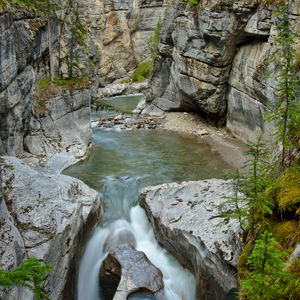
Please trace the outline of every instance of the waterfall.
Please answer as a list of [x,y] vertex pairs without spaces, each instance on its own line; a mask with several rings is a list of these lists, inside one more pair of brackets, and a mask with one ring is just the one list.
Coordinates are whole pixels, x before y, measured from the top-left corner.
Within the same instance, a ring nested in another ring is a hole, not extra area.
[[[156,240],[152,229],[143,210],[140,206],[135,206],[130,209],[129,216],[129,220],[122,219],[118,219],[108,224],[104,227],[97,227],[88,243],[79,267],[78,288],[78,300],[101,300],[99,286],[99,270],[102,262],[111,247],[115,247],[123,243],[128,243],[135,244],[137,250],[144,252],[152,263],[162,271],[164,284],[164,299],[169,300],[195,300],[196,283],[193,275],[182,267],[165,249],[161,248]],[[118,201],[120,210],[122,207],[126,216],[127,206],[122,205],[122,201]],[[112,193],[116,196],[117,187],[112,188]],[[136,187],[136,183],[132,181],[132,184]],[[126,198],[123,188],[122,194]],[[128,189],[132,194],[132,189]],[[120,181],[118,185],[120,188]]]

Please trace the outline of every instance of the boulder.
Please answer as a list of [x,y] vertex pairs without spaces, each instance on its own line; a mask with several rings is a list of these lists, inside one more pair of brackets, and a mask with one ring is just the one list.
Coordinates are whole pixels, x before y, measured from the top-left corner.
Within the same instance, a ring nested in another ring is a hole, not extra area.
[[164,286],[162,278],[163,276],[160,270],[154,266],[143,252],[135,250],[134,247],[128,244],[123,244],[110,250],[107,256],[104,260],[101,267],[99,276],[101,288],[105,300],[109,299],[118,300],[122,300],[127,299],[128,296],[134,293],[141,292],[147,292],[147,294],[157,294]]
[[[79,180],[63,175],[50,173],[42,169],[38,170],[13,157],[5,157],[1,169],[2,184],[5,196],[1,199],[0,224],[0,233],[1,239],[0,248],[1,258],[0,263],[2,268],[9,269],[16,267],[24,258],[33,257],[52,264],[52,270],[47,278],[45,285],[50,294],[50,299],[72,299],[74,291],[68,290],[67,282],[75,282],[76,266],[85,237],[101,215],[101,204],[98,193],[87,186]],[[24,290],[20,290],[15,297],[16,290],[5,296],[9,299],[34,299],[24,295]]]
[[195,182],[185,182],[180,184],[174,183],[160,185],[153,187],[145,188],[140,195],[140,204],[145,210],[154,230],[154,233],[159,242],[177,258],[182,264],[190,269],[195,274],[198,286],[198,296],[202,299],[222,299],[231,290],[237,287],[237,280],[235,275],[237,270],[238,257],[241,251],[240,230],[238,222],[232,219],[224,219],[220,217],[218,206],[226,201],[226,197],[230,196],[233,192],[233,187],[230,181],[226,181],[217,179],[212,179]]

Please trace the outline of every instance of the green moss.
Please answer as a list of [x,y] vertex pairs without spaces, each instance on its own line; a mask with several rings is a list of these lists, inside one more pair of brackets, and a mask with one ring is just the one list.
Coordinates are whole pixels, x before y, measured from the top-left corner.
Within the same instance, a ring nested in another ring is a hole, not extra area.
[[198,5],[200,1],[201,0],[188,0],[188,4],[192,7]]
[[153,70],[153,61],[151,60],[146,60],[148,61],[141,62],[133,74],[131,78],[133,82],[141,82],[145,80],[146,79],[150,78],[151,75]]
[[63,89],[74,90],[78,90],[85,89],[90,87],[90,81],[88,77],[80,77],[63,79],[56,76],[52,82],[49,78],[45,78],[41,79],[36,82],[36,87],[34,97],[33,105],[36,113],[43,115],[48,111],[47,105],[47,101],[61,94]]
[[250,254],[252,251],[254,245],[253,244],[252,240],[249,240],[244,246],[242,251],[239,257],[238,266],[238,275],[239,279],[243,279],[246,278],[249,273],[249,269],[247,263],[248,258]]
[[300,170],[296,168],[292,168],[287,170],[285,174],[280,178],[266,191],[267,195],[273,198],[278,209],[283,212],[286,211],[293,211],[296,213],[299,207],[300,203]]
[[273,229],[272,231],[275,237],[283,248],[287,250],[288,249],[295,246],[299,241],[300,243],[300,222],[297,220],[288,220],[290,221],[286,221],[273,224]]

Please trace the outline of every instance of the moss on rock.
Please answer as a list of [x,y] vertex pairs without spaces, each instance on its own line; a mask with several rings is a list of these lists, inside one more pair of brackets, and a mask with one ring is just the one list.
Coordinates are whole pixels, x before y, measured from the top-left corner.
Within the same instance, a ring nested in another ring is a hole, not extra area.
[[287,250],[288,249],[295,246],[299,241],[300,243],[300,221],[296,220],[288,220],[290,221],[286,221],[278,223],[274,223],[273,232],[274,235],[277,240],[282,247]]
[[300,173],[299,169],[295,168],[290,168],[292,169],[287,170],[285,174],[274,183],[266,192],[267,195],[271,197],[274,201],[276,206],[282,212],[295,212],[295,216],[299,208],[300,204]]

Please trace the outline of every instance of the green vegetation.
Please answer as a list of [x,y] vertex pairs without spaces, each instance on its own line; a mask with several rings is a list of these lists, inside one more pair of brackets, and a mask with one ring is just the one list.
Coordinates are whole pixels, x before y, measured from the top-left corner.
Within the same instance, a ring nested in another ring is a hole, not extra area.
[[275,39],[275,49],[271,55],[271,62],[275,62],[276,66],[275,78],[277,83],[276,88],[276,101],[270,109],[268,116],[268,120],[276,122],[277,128],[275,135],[276,141],[280,143],[281,147],[281,155],[280,166],[283,172],[286,167],[291,165],[292,157],[300,148],[300,103],[296,100],[298,91],[296,87],[299,83],[299,77],[295,70],[296,62],[296,52],[295,48],[297,35],[291,28],[289,17],[288,6],[281,6],[274,11],[276,18],[276,26],[278,30],[278,33]]
[[47,111],[47,101],[61,94],[65,88],[66,89],[71,91],[74,90],[78,90],[85,89],[90,87],[90,81],[88,77],[81,77],[69,78],[63,79],[59,77],[55,77],[52,82],[50,78],[44,78],[36,82],[36,88],[33,101],[34,111],[40,115],[44,115]]
[[151,60],[146,60],[148,61],[141,62],[136,69],[131,77],[131,80],[134,82],[141,82],[145,80],[146,79],[150,78],[151,75],[153,70],[153,61]]
[[30,258],[23,261],[18,267],[13,270],[9,271],[5,271],[0,268],[0,286],[9,287],[15,285],[19,285],[27,288],[33,291],[34,295],[37,300],[50,299],[48,293],[44,291],[43,286],[44,281],[51,268],[50,264],[45,264],[40,262],[34,258]]
[[38,14],[45,15],[53,13],[58,7],[54,0],[0,0],[0,9],[3,10],[8,10],[16,6],[20,6],[25,8],[27,9],[31,9],[37,12]]
[[239,259],[238,272],[241,284],[241,296],[243,300],[274,299],[300,299],[300,257],[290,261],[289,257],[300,240],[300,116],[299,91],[299,75],[297,71],[296,35],[291,28],[287,6],[281,6],[273,12],[276,18],[277,35],[275,39],[275,49],[272,53],[268,63],[272,65],[276,82],[275,102],[269,109],[267,120],[273,122],[277,126],[273,145],[269,145],[268,149],[272,149],[272,156],[268,151],[261,137],[255,142],[248,143],[248,150],[245,154],[249,158],[243,172],[238,171],[232,175],[234,186],[234,195],[228,198],[224,206],[220,208],[223,216],[238,219],[242,228],[244,247]]
[[262,300],[281,299],[299,299],[300,291],[299,278],[295,277],[295,272],[289,272],[286,267],[285,262],[287,255],[287,253],[281,250],[279,245],[276,241],[271,233],[266,231],[267,232],[262,233],[260,239],[256,240],[253,250],[249,256],[247,261],[250,271],[247,277],[241,281],[242,290],[241,294],[244,299]]
[[151,58],[152,59],[149,59],[139,63],[136,69],[132,75],[130,79],[124,80],[123,79],[123,83],[132,82],[141,82],[145,80],[145,79],[149,79],[152,74],[154,61],[156,57],[158,52],[158,48],[162,23],[160,17],[156,25],[153,35],[148,39],[147,43]]
[[153,36],[150,37],[147,42],[148,48],[150,52],[150,54],[153,60],[155,59],[157,55],[159,42],[160,38],[160,34],[162,25],[162,22],[160,18],[159,19],[157,23],[154,31]]
[[199,4],[200,0],[188,0],[188,4],[192,7],[193,7]]

